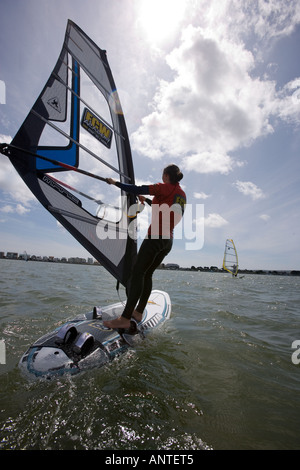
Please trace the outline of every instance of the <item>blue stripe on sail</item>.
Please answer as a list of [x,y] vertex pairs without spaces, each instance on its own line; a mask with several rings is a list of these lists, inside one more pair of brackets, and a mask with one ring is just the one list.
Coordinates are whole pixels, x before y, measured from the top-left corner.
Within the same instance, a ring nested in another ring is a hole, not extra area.
[[[38,148],[37,154],[43,156],[47,158],[54,159],[68,165],[74,166],[78,165],[77,157],[78,153],[77,145],[73,142],[71,140],[69,145],[65,147],[60,147]],[[77,61],[74,61],[74,75],[73,90],[75,94],[73,94],[72,99],[71,138],[77,141],[79,133],[79,117],[78,119],[79,111],[79,99],[77,95],[79,95],[79,86],[78,65]],[[40,159],[36,159],[36,170],[49,170],[53,169],[53,170],[61,168],[57,165],[45,161]]]

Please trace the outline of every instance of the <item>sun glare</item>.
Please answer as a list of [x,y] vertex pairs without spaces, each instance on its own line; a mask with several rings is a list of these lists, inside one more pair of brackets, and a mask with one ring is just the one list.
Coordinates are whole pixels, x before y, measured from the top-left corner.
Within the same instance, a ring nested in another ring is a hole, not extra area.
[[184,13],[185,5],[185,0],[142,0],[138,2],[138,23],[150,41],[157,44],[167,40],[176,30]]

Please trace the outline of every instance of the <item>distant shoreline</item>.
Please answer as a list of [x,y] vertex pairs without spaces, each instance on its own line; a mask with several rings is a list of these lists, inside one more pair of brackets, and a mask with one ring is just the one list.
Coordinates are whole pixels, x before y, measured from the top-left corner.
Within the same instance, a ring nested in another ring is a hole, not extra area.
[[26,257],[26,255],[20,255],[15,257],[5,256],[0,256],[0,259],[3,259],[11,261],[40,262],[38,263],[44,262],[58,264],[69,264],[90,265],[94,265],[101,266],[101,264],[97,261],[92,258],[87,258],[89,259],[76,257],[66,258],[61,258],[42,256],[44,257],[38,256],[34,256],[36,255]]
[[[63,264],[72,264],[90,266],[103,266],[99,262],[94,260],[91,258],[86,259],[84,258],[72,257],[67,259],[62,257],[62,259],[51,257],[35,257],[33,258],[29,256],[26,260],[24,254],[19,256],[15,257],[0,256],[0,259],[3,259],[11,261],[18,261],[46,263]],[[190,271],[194,272],[217,273],[221,273],[231,275],[222,268],[218,268],[214,266],[208,267],[196,267],[192,266],[189,268],[181,267],[178,265],[172,265],[170,266],[162,264],[158,269],[162,270],[171,271]],[[300,270],[258,270],[240,269],[237,276],[238,277],[249,274],[265,275],[296,276],[300,276]]]

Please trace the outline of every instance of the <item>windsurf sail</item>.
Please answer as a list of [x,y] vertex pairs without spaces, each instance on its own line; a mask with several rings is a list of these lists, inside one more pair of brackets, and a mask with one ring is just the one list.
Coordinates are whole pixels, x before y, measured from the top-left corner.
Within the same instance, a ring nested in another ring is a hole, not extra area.
[[[112,187],[102,182],[108,177],[113,177],[123,182],[134,184],[134,173],[130,145],[124,117],[115,84],[105,51],[101,49],[73,22],[69,20],[62,49],[57,62],[45,86],[10,145],[0,144],[0,151],[9,157],[11,162],[32,192],[41,203],[77,240],[98,261],[121,283],[126,287],[136,255],[137,249],[135,233],[136,220],[128,217],[129,207],[135,203],[135,196],[120,192],[116,199],[116,187]],[[53,177],[59,173],[59,179]]]
[[233,275],[233,276],[237,276],[238,270],[238,257],[236,248],[234,243],[232,239],[227,239],[225,244],[225,248],[223,262],[223,269],[227,271]]

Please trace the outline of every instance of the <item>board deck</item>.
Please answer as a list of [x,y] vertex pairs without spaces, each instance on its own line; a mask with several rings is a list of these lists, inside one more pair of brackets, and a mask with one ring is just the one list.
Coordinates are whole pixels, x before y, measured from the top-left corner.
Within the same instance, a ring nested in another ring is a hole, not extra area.
[[76,374],[83,370],[103,366],[128,349],[137,345],[149,331],[158,327],[170,317],[171,311],[171,304],[169,296],[165,291],[154,290],[151,294],[141,322],[137,326],[137,334],[131,334],[127,330],[119,331],[105,327],[102,322],[119,317],[122,313],[124,306],[121,302],[102,308],[97,307],[88,313],[67,321],[63,325],[38,339],[23,355],[19,364],[21,370],[33,377],[45,377],[49,378],[67,373]]

